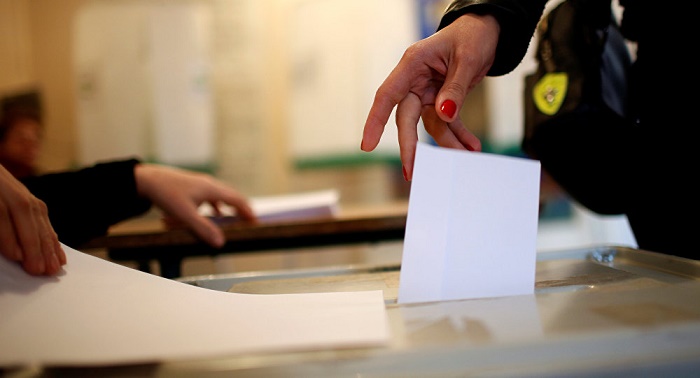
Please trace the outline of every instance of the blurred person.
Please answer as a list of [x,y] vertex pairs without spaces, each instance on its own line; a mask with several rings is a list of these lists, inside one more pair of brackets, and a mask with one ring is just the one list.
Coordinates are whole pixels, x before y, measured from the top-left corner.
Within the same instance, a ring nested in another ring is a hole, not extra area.
[[5,112],[0,120],[0,164],[6,168],[13,176],[20,179],[26,177],[34,175],[38,173],[38,159],[41,148],[42,136],[42,129],[40,117],[38,113],[27,109],[14,109]]

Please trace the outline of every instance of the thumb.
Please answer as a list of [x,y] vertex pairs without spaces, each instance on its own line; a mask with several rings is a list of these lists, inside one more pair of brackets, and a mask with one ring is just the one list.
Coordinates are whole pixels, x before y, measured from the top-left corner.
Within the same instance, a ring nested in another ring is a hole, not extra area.
[[483,79],[484,74],[479,74],[479,68],[471,64],[467,63],[461,64],[459,59],[454,59],[448,68],[445,80],[436,98],[435,105],[436,114],[444,121],[449,123],[456,119],[466,97],[469,91],[479,82]]
[[500,27],[495,17],[488,15],[465,14],[459,17],[452,23],[433,35],[437,37],[439,42],[444,39],[443,47],[448,49],[441,54],[445,59],[446,68],[444,82],[435,99],[435,106],[436,114],[444,121],[449,123],[455,120],[469,91],[485,77],[494,61],[500,33]]
[[436,113],[442,120],[449,123],[455,120],[458,116],[459,110],[462,106],[467,93],[467,87],[459,82],[454,80],[450,81],[446,80],[445,84],[441,88],[435,101]]

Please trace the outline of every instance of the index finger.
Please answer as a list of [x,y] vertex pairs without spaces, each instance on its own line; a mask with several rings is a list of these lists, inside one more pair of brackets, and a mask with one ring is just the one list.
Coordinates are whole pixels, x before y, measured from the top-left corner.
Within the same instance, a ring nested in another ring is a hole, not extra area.
[[247,199],[236,191],[228,187],[220,188],[219,192],[213,195],[206,200],[216,208],[216,204],[222,202],[235,208],[238,215],[243,219],[249,221],[256,221],[257,217]]
[[397,65],[376,91],[375,96],[364,126],[361,148],[364,151],[371,151],[376,147],[380,140],[381,136],[394,108],[408,95],[412,79],[406,77],[406,72],[410,73],[413,71],[406,68],[406,55],[404,55]]

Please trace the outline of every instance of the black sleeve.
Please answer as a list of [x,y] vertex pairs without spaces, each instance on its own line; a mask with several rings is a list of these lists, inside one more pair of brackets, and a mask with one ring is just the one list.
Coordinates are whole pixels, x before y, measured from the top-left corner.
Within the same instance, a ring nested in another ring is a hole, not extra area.
[[492,14],[498,21],[501,28],[495,61],[488,73],[489,76],[497,76],[506,74],[513,70],[522,60],[527,50],[538,23],[543,13],[547,0],[455,0],[449,5],[444,14],[439,25],[438,30],[442,29],[462,15],[467,13],[486,14]]
[[135,159],[127,160],[102,163],[79,170],[41,175],[23,180],[28,189],[38,198],[45,202],[48,208],[50,220],[61,242],[71,247],[79,245],[95,237],[105,235],[109,227],[119,222],[144,213],[150,209],[151,201],[138,196],[133,168],[140,162]]

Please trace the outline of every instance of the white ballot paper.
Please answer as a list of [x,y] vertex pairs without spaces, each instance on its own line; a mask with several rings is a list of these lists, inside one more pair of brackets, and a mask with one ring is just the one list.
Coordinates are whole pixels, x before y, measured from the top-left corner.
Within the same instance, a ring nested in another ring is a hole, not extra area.
[[22,365],[37,364],[45,366],[115,364],[223,357],[244,353],[308,350],[353,347],[381,346],[389,342],[389,332],[382,290],[374,291],[271,295],[236,294],[197,287],[124,267],[64,246],[68,260],[61,275],[54,277],[34,277],[25,273],[18,264],[0,256],[0,368]]
[[[272,196],[254,197],[249,199],[251,207],[261,223],[272,223],[277,222],[322,219],[331,219],[338,216],[340,195],[338,190],[334,189],[292,193]],[[238,220],[235,208],[224,203],[217,205],[220,214],[216,214],[210,203],[204,203],[199,206],[199,211],[201,215],[210,217],[220,223],[234,222]]]
[[444,148],[418,143],[410,194],[400,276],[398,303],[410,303],[530,294],[534,293],[536,257],[536,245],[539,199],[540,167],[539,161],[485,153]]

